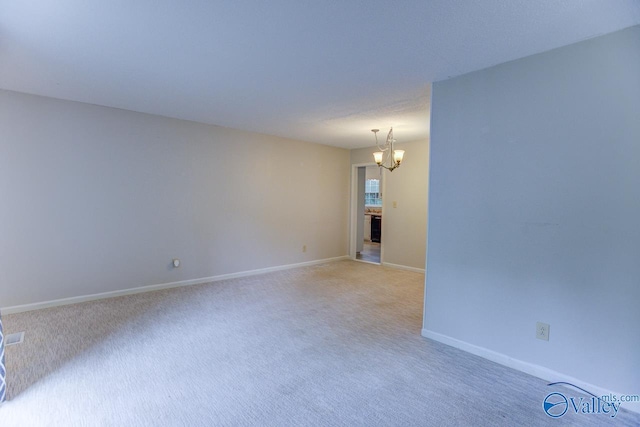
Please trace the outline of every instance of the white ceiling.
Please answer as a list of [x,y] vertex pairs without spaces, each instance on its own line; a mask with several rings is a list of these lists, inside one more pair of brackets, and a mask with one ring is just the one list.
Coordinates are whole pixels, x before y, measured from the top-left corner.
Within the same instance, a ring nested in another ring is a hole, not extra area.
[[640,0],[393,0],[272,0],[268,1],[154,0],[23,0],[2,2],[0,6],[0,88],[190,120],[348,148],[373,146],[372,127],[385,131],[392,125],[398,142],[416,140],[428,136],[429,83],[610,32],[640,23]]

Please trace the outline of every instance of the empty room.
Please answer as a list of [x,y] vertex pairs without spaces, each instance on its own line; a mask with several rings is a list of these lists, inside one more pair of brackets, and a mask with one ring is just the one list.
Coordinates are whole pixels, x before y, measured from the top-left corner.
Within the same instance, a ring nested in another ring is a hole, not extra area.
[[530,1],[471,1],[269,2],[37,0],[3,3],[0,19],[0,426],[431,426],[640,426],[640,2],[634,0]]

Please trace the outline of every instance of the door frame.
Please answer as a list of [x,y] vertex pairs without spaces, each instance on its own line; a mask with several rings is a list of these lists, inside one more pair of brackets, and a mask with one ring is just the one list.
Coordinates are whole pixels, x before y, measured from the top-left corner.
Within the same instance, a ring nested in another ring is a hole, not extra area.
[[[374,162],[369,162],[365,163],[356,163],[351,165],[351,182],[350,205],[350,216],[349,257],[353,260],[370,263],[370,262],[356,259],[357,220],[357,173],[359,167],[376,166],[378,165]],[[383,219],[384,217],[385,205],[385,195],[386,179],[382,178],[381,191],[383,195],[383,202],[381,212]],[[380,265],[383,265],[384,255],[384,246],[381,232],[380,255]]]

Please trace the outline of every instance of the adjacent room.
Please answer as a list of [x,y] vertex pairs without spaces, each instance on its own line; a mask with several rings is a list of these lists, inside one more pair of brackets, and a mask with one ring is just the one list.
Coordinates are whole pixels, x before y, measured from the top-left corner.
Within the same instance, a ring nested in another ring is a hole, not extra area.
[[0,22],[0,426],[221,426],[387,426],[640,425],[640,222],[640,3],[635,0],[563,2],[498,1],[318,2],[109,2],[65,0],[34,1],[4,3]]

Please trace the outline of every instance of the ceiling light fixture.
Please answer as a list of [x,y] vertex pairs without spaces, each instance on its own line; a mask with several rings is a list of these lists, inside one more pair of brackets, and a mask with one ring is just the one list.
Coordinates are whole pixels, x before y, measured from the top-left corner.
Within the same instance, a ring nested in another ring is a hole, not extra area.
[[393,146],[396,141],[393,136],[393,129],[391,127],[384,144],[380,145],[377,138],[377,133],[379,129],[370,130],[374,133],[377,147],[380,151],[373,153],[374,159],[378,166],[392,171],[400,166],[404,155],[404,150],[394,150]]

